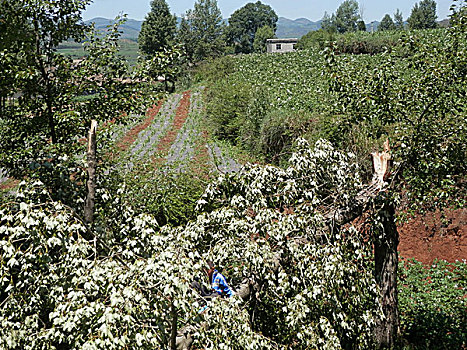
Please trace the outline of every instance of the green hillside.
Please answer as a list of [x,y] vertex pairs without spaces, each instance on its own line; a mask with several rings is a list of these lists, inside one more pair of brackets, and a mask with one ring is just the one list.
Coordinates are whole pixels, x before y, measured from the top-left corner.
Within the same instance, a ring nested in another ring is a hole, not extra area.
[[[119,54],[123,56],[128,61],[130,65],[134,65],[136,62],[139,55],[138,49],[139,50],[137,42],[127,39],[120,39],[118,42],[120,47]],[[84,48],[82,43],[70,42],[66,42],[59,45],[58,50],[59,52],[71,57],[74,59],[79,59],[86,55],[86,52]]]

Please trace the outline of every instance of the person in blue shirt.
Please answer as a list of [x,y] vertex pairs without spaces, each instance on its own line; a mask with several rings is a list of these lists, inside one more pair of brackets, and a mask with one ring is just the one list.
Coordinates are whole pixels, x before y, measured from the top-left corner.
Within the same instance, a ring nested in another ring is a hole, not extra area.
[[207,268],[208,266],[207,272],[212,288],[219,296],[224,297],[231,297],[235,294],[228,284],[224,276],[219,272],[215,268],[215,264],[211,261],[207,261]]

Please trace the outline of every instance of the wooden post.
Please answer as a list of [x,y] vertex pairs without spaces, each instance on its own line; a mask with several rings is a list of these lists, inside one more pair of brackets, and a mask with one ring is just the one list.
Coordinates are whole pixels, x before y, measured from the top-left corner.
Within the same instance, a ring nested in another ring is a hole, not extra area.
[[88,175],[88,179],[87,183],[88,193],[85,204],[84,210],[84,214],[85,222],[92,225],[94,218],[93,218],[95,203],[96,174],[97,161],[96,158],[96,141],[97,121],[92,119],[91,126],[88,136],[87,159],[88,166],[87,169]]
[[174,303],[174,301],[172,298],[171,305],[171,313],[172,319],[171,328],[170,345],[170,349],[173,350],[177,350],[177,338],[178,330],[177,326],[178,320],[178,316],[177,309]]

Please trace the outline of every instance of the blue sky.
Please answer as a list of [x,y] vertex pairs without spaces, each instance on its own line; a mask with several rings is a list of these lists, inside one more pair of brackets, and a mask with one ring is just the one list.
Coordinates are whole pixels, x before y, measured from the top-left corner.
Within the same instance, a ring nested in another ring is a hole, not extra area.
[[[295,19],[304,17],[314,21],[321,19],[325,11],[332,14],[342,2],[344,0],[265,0],[261,2],[271,6],[279,16]],[[97,17],[114,18],[122,12],[128,14],[128,17],[133,19],[142,20],[146,14],[150,9],[150,0],[94,0],[93,2],[84,13],[84,19],[88,20]],[[374,20],[381,20],[386,13],[393,14],[398,7],[401,10],[405,20],[409,16],[412,9],[417,0],[360,0],[360,5],[363,9],[363,17],[366,22],[370,22]],[[256,2],[256,0],[247,1],[241,0],[218,0],[218,5],[222,12],[224,18],[228,18],[234,11],[249,2]],[[192,8],[195,0],[167,0],[172,12],[181,15],[188,9]],[[446,18],[450,12],[449,9],[452,4],[452,0],[437,0],[438,19],[442,19]]]

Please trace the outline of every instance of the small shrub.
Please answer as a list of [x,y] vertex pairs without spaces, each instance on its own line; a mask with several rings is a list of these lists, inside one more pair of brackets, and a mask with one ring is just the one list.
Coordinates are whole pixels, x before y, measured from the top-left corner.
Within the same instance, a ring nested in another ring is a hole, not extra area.
[[235,58],[232,56],[223,56],[203,63],[197,68],[195,78],[194,80],[198,81],[202,81],[213,82],[223,79],[228,75],[234,72],[235,68],[234,62]]
[[213,85],[207,92],[207,101],[206,110],[208,119],[213,131],[214,135],[232,142],[236,140],[239,135],[239,127],[240,123],[239,119],[246,115],[252,94],[250,85],[246,83],[239,83],[232,85],[227,80],[221,80]]
[[259,145],[260,150],[267,160],[273,163],[280,163],[281,161],[289,158],[294,140],[302,135],[312,120],[307,113],[302,113],[283,110],[273,110],[266,115],[262,124],[260,132]]

